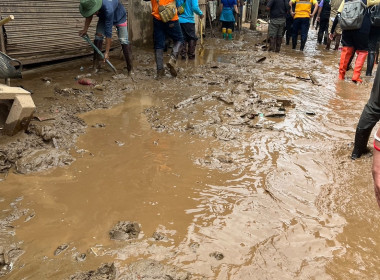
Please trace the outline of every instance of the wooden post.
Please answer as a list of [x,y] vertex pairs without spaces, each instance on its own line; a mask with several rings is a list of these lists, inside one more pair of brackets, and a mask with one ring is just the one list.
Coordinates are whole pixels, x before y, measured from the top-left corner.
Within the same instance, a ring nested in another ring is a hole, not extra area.
[[251,9],[251,18],[250,29],[252,30],[256,30],[256,25],[258,16],[259,4],[260,0],[251,0],[252,2]]

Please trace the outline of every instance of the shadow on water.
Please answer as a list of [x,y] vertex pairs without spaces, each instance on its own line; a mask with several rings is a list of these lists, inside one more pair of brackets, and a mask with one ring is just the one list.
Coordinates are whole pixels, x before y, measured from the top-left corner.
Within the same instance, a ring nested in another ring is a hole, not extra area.
[[[7,275],[7,279],[61,279],[79,271],[93,270],[105,262],[115,262],[119,268],[139,259],[148,258],[176,266],[193,274],[195,279],[282,279],[375,279],[380,272],[376,265],[378,261],[378,211],[373,194],[369,155],[353,163],[349,158],[356,123],[369,94],[372,78],[360,86],[337,80],[339,52],[325,50],[316,44],[316,33],[311,29],[305,52],[291,50],[290,46],[284,46],[279,54],[262,51],[262,34],[246,31],[233,41],[216,38],[206,40],[206,53],[194,61],[179,61],[180,75],[176,80],[167,77],[157,82],[145,72],[146,65],[137,67],[135,89],[127,95],[123,103],[109,110],[97,110],[81,115],[88,125],[86,133],[79,138],[75,149],[70,151],[77,159],[71,166],[44,173],[23,176],[12,174],[1,184],[3,209],[11,209],[11,204],[18,196],[23,198],[17,202],[20,208],[33,209],[35,217],[27,221],[21,219],[14,222],[14,240],[21,241],[20,246],[25,252],[13,266],[13,271]],[[122,242],[110,241],[108,231],[119,221],[136,221],[141,224],[142,232],[137,240]],[[277,118],[259,114],[280,100],[290,100],[293,105],[286,107],[284,116]],[[137,62],[141,65],[152,53],[136,51]],[[62,244],[69,244],[68,249],[54,257],[54,250]],[[64,77],[71,69],[65,69],[57,79],[69,83]],[[84,252],[88,256],[83,263],[74,259]],[[252,119],[244,119],[243,113],[252,113]],[[251,107],[255,104],[267,104],[267,107]],[[162,239],[154,239],[154,233],[159,233]],[[313,83],[311,77],[315,77],[319,84]],[[264,62],[256,62],[265,56]]]

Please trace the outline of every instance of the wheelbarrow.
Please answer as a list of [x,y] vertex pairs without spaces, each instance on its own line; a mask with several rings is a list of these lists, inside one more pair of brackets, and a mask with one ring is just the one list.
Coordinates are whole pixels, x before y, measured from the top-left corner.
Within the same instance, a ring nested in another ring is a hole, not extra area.
[[[22,68],[22,64],[19,60],[13,59],[7,55],[1,52],[0,53],[0,78],[8,79],[9,78],[22,78],[22,72],[21,74]],[[18,69],[14,66],[13,65],[14,62],[18,63]]]

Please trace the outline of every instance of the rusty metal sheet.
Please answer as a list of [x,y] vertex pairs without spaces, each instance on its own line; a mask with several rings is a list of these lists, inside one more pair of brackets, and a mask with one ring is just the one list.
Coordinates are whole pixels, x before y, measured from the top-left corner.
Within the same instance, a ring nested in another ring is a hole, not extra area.
[[[6,51],[8,55],[21,61],[24,65],[57,60],[85,55],[93,53],[92,48],[83,40],[78,36],[78,32],[84,27],[84,20],[79,11],[79,0],[54,0],[50,1],[46,0],[2,0],[0,3],[0,13],[3,18],[12,15],[16,16],[14,20],[5,25],[6,47]],[[90,37],[94,38],[97,17],[94,17],[88,32]],[[113,31],[113,47],[119,47],[116,31]],[[128,4],[128,0],[122,0],[122,1],[127,10]]]

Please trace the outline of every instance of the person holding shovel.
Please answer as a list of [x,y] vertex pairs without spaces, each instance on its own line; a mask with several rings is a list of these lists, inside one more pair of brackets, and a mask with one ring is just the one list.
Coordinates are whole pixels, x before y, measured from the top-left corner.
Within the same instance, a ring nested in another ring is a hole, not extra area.
[[204,18],[203,12],[199,9],[198,0],[176,0],[178,8],[179,17],[179,21],[184,38],[184,42],[182,44],[181,48],[180,55],[182,59],[186,59],[186,54],[189,59],[195,59],[195,54],[196,44],[198,39],[195,33],[195,27],[194,12],[199,16],[201,20]]
[[[130,44],[129,45],[128,35],[127,16],[125,8],[119,0],[80,0],[79,10],[83,17],[85,17],[85,22],[83,30],[79,31],[79,36],[83,36],[86,35],[94,15],[97,15],[99,18],[96,29],[94,44],[100,51],[102,48],[104,36],[106,37],[106,48],[104,56],[107,61],[109,58],[109,53],[112,41],[112,30],[113,26],[116,26],[118,36],[126,62],[126,67],[129,75],[133,72],[132,59],[132,52]],[[100,56],[95,50],[94,55],[94,69],[98,69],[99,65]]]

